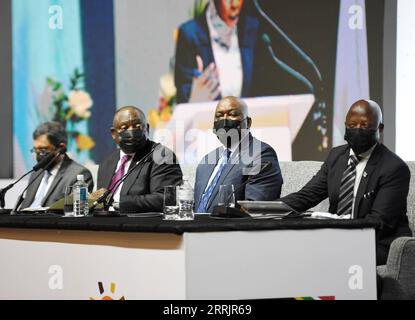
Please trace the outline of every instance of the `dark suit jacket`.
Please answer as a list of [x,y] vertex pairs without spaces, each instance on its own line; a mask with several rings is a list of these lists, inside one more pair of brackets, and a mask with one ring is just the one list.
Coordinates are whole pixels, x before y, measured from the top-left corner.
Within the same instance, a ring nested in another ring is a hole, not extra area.
[[[94,185],[92,175],[89,170],[74,161],[65,155],[61,166],[48,191],[42,203],[42,206],[48,207],[65,196],[65,190],[66,186],[71,186],[75,184],[77,180],[77,175],[84,175],[85,182],[88,183],[89,191],[92,192]],[[35,198],[38,189],[44,175],[44,171],[32,173],[29,182],[30,183],[34,181],[32,185],[28,188],[24,201],[22,202],[21,209],[30,207]]]
[[[175,185],[179,185],[182,181],[182,172],[180,167],[177,163],[175,154],[170,150],[160,144],[155,150],[154,154],[136,168],[124,182],[120,194],[120,210],[126,212],[163,212],[163,206],[164,186]],[[100,164],[98,172],[98,189],[108,187],[115,172],[120,156],[120,151],[116,150]],[[132,162],[130,168],[152,150],[156,145],[153,141],[148,141],[147,145],[139,154],[137,153]]]
[[[377,233],[377,244],[388,249],[392,241],[399,236],[411,236],[406,213],[407,207],[407,196],[409,191],[410,173],[409,169],[405,162],[380,143],[374,150],[365,168],[367,175],[362,177],[355,200],[354,218],[373,220],[380,223],[380,227]],[[347,145],[333,148],[320,170],[301,191],[280,199],[298,211],[305,211],[313,207],[328,197],[330,202],[329,212],[336,213],[339,200],[339,193],[342,175],[347,165],[350,149]]]
[[[276,200],[280,195],[283,181],[276,152],[267,144],[256,139],[249,134],[246,139],[249,139],[249,144],[241,143],[241,150],[237,150],[232,154],[229,162],[225,167],[217,184],[214,189],[208,205],[207,212],[211,213],[214,206],[218,204],[218,195],[220,185],[226,184],[228,185],[233,184],[236,189],[248,179],[251,179],[245,186],[235,193],[235,200],[255,200],[259,201]],[[195,210],[199,206],[202,196],[213,171],[225,148],[221,147],[205,156],[197,167],[195,183]],[[254,175],[248,173],[258,162],[259,159],[261,166],[257,165],[257,169],[264,168],[264,170]],[[268,161],[272,164],[266,168],[263,167]]]
[[[176,48],[175,78],[175,82],[177,89],[177,103],[185,103],[189,101],[193,77],[193,69],[197,68],[196,59],[196,55],[199,55],[203,61],[204,68],[214,61],[214,57],[211,42],[205,11],[199,18],[189,21],[180,26],[178,40]],[[253,74],[254,51],[257,43],[259,31],[259,22],[257,18],[249,15],[242,15],[238,24],[238,37],[243,68],[243,76],[242,97],[246,97],[251,95],[252,80]]]

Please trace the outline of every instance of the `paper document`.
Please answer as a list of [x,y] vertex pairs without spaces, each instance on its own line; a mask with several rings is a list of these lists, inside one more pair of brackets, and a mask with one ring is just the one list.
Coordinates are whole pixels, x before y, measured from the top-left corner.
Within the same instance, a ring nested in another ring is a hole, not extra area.
[[351,219],[351,215],[350,214],[341,216],[334,214],[333,214],[326,212],[312,212],[311,214],[311,218],[322,219],[330,219],[345,220],[349,220]]

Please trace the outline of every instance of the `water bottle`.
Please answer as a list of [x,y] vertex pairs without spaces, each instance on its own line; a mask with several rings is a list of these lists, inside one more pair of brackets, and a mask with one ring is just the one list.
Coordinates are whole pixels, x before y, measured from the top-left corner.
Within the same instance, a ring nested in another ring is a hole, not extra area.
[[183,183],[179,186],[177,188],[177,202],[179,206],[179,219],[182,220],[193,220],[194,218],[193,206],[194,202],[194,193],[193,189],[188,180],[188,178],[184,177],[183,179]]
[[74,184],[73,189],[73,210],[74,216],[78,217],[81,216],[87,216],[89,212],[88,201],[88,185],[85,183],[83,175],[78,175],[77,178],[77,182]]

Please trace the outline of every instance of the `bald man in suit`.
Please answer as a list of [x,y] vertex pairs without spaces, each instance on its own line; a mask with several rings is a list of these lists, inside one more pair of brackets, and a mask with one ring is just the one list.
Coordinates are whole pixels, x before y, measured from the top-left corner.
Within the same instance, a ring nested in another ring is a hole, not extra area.
[[359,100],[351,106],[346,118],[346,130],[345,139],[348,144],[332,149],[320,170],[302,190],[280,199],[298,211],[305,211],[315,206],[328,197],[330,201],[329,212],[354,219],[365,219],[377,222],[379,226],[376,235],[376,259],[378,265],[386,264],[390,245],[395,238],[412,235],[408,225],[407,208],[407,196],[409,191],[410,173],[409,169],[405,162],[380,142],[380,135],[383,131],[384,127],[381,108],[376,102],[368,100]]

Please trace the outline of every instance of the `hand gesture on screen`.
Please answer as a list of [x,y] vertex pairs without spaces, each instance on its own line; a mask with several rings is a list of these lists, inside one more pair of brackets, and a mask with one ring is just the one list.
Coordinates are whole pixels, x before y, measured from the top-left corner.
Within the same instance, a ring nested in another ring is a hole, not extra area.
[[196,57],[197,65],[197,69],[194,70],[194,76],[192,84],[192,88],[189,103],[212,101],[216,99],[220,94],[219,79],[216,66],[213,62],[204,70],[203,62],[200,56],[198,54]]

